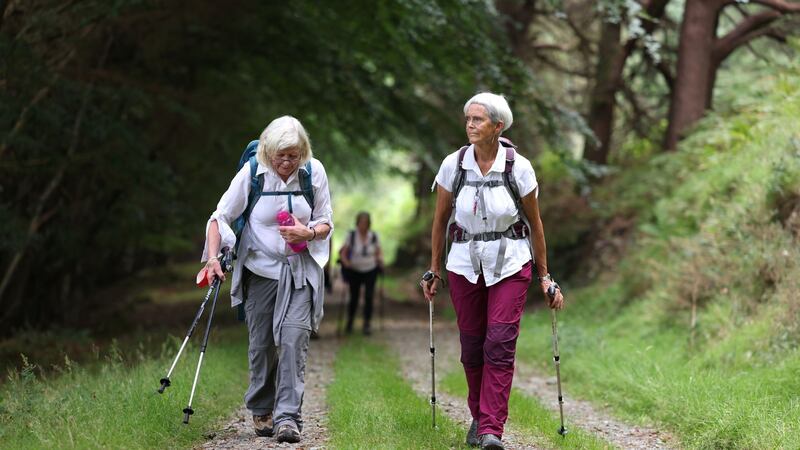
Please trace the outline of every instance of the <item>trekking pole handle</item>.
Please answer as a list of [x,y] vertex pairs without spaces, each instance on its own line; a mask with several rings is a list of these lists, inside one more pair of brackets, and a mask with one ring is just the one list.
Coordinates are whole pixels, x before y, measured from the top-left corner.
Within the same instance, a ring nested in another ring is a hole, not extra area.
[[233,268],[232,263],[233,252],[231,252],[229,247],[223,247],[221,250],[222,257],[220,261],[221,268],[223,272],[231,272]]
[[557,293],[557,290],[561,289],[557,282],[553,280],[551,280],[547,290],[547,295],[552,299],[550,300],[554,300]]

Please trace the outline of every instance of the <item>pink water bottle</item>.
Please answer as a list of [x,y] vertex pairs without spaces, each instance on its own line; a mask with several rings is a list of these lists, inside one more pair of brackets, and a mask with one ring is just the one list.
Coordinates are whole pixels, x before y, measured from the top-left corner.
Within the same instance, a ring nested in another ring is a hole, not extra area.
[[[280,226],[291,226],[295,223],[293,218],[289,212],[282,210],[277,213],[276,220]],[[308,247],[306,241],[298,243],[287,243],[290,248],[296,253],[300,253]]]

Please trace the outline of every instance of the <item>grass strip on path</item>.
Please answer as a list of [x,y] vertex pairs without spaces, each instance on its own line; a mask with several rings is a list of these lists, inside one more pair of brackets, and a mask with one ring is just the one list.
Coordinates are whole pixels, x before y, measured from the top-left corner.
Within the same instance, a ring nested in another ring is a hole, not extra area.
[[[40,448],[127,448],[186,448],[200,442],[242,402],[242,396],[247,384],[247,340],[245,327],[213,329],[203,364],[193,405],[195,412],[187,426],[182,423],[183,411],[187,404],[199,353],[199,344],[187,346],[171,378],[172,384],[162,396],[156,393],[160,378],[164,376],[181,341],[176,338],[164,346],[163,357],[154,359],[138,355],[127,356],[117,352],[105,361],[97,361],[92,369],[66,361],[59,376],[37,377],[32,365],[11,376],[0,392],[0,446],[13,449]],[[194,343],[199,343],[203,329],[193,336]]]
[[401,376],[398,362],[386,348],[361,338],[352,338],[338,350],[335,366],[335,378],[328,391],[329,417],[329,428],[332,435],[330,442],[332,449],[356,449],[399,448],[430,449],[463,448],[464,429],[437,411],[437,430],[431,428],[431,409],[428,399],[417,396]]
[[[536,441],[549,448],[580,449],[603,449],[614,448],[612,445],[582,430],[567,425],[568,433],[563,437],[557,432],[560,427],[560,421],[558,416],[547,409],[536,399],[521,393],[518,389],[513,389],[509,401],[509,415],[508,424],[536,438]],[[462,371],[458,370],[449,373],[442,379],[442,387],[446,392],[466,398],[467,394],[466,380]]]

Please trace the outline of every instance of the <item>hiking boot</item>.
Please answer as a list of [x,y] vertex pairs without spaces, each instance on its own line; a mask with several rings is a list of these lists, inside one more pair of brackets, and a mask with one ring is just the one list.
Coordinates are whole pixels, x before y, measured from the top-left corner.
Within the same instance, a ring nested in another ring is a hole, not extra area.
[[477,434],[478,422],[477,420],[473,419],[466,436],[466,444],[471,447],[476,447],[480,446],[480,441]]
[[278,443],[286,442],[287,443],[296,443],[300,441],[301,437],[300,432],[297,427],[292,421],[287,421],[282,423],[278,427],[277,435],[276,439]]
[[504,450],[504,447],[501,441],[500,437],[492,434],[484,434],[480,436],[480,449],[497,450]]
[[254,430],[257,436],[264,437],[272,437],[274,433],[274,427],[272,415],[273,414],[269,413],[265,415],[253,415]]

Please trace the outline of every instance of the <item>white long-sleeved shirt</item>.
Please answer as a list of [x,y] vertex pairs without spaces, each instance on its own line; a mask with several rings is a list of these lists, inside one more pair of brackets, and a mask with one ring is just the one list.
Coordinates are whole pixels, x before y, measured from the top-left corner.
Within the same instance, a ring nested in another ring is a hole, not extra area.
[[[487,220],[484,221],[477,206],[477,188],[464,184],[456,200],[455,215],[455,222],[471,234],[495,231],[505,231],[520,218],[524,211],[519,211],[504,185],[489,188],[483,186],[486,208]],[[508,240],[500,278],[495,278],[493,273],[497,259],[500,244],[499,240],[474,242],[486,285],[490,286],[519,271],[526,262],[533,260],[528,239]],[[481,172],[475,157],[474,145],[469,146],[462,161],[462,167],[465,171],[464,181],[487,181],[494,180],[503,181],[506,151],[499,143],[495,161],[485,176]],[[477,283],[478,277],[473,270],[468,243],[453,243],[447,257],[446,270],[461,275],[473,284]],[[521,198],[533,192],[538,196],[538,185],[534,171],[529,160],[516,152],[513,168],[513,174],[519,190]],[[454,178],[457,170],[458,150],[445,158],[434,181],[451,193]]]
[[[239,248],[239,258],[244,258],[244,266],[254,273],[266,278],[276,279],[280,277],[281,261],[293,253],[279,233],[276,218],[277,213],[282,210],[288,211],[288,195],[261,196],[250,215],[249,222],[242,235],[242,243]],[[208,223],[213,220],[217,221],[222,239],[221,246],[233,248],[235,243],[235,236],[231,227],[232,222],[241,215],[247,205],[247,201],[250,190],[250,167],[246,163],[234,177],[228,189],[222,196]],[[292,211],[301,223],[311,227],[325,222],[333,229],[331,199],[326,171],[320,161],[312,158],[311,163],[312,174],[311,181],[315,193],[314,217],[311,221],[311,208],[303,196],[292,196]],[[264,174],[264,191],[300,191],[299,177],[296,171],[284,182],[272,168],[258,164],[257,175]],[[308,249],[311,256],[320,267],[324,266],[329,258],[329,235],[325,238],[308,242]],[[206,261],[208,257],[207,243],[201,260]]]

